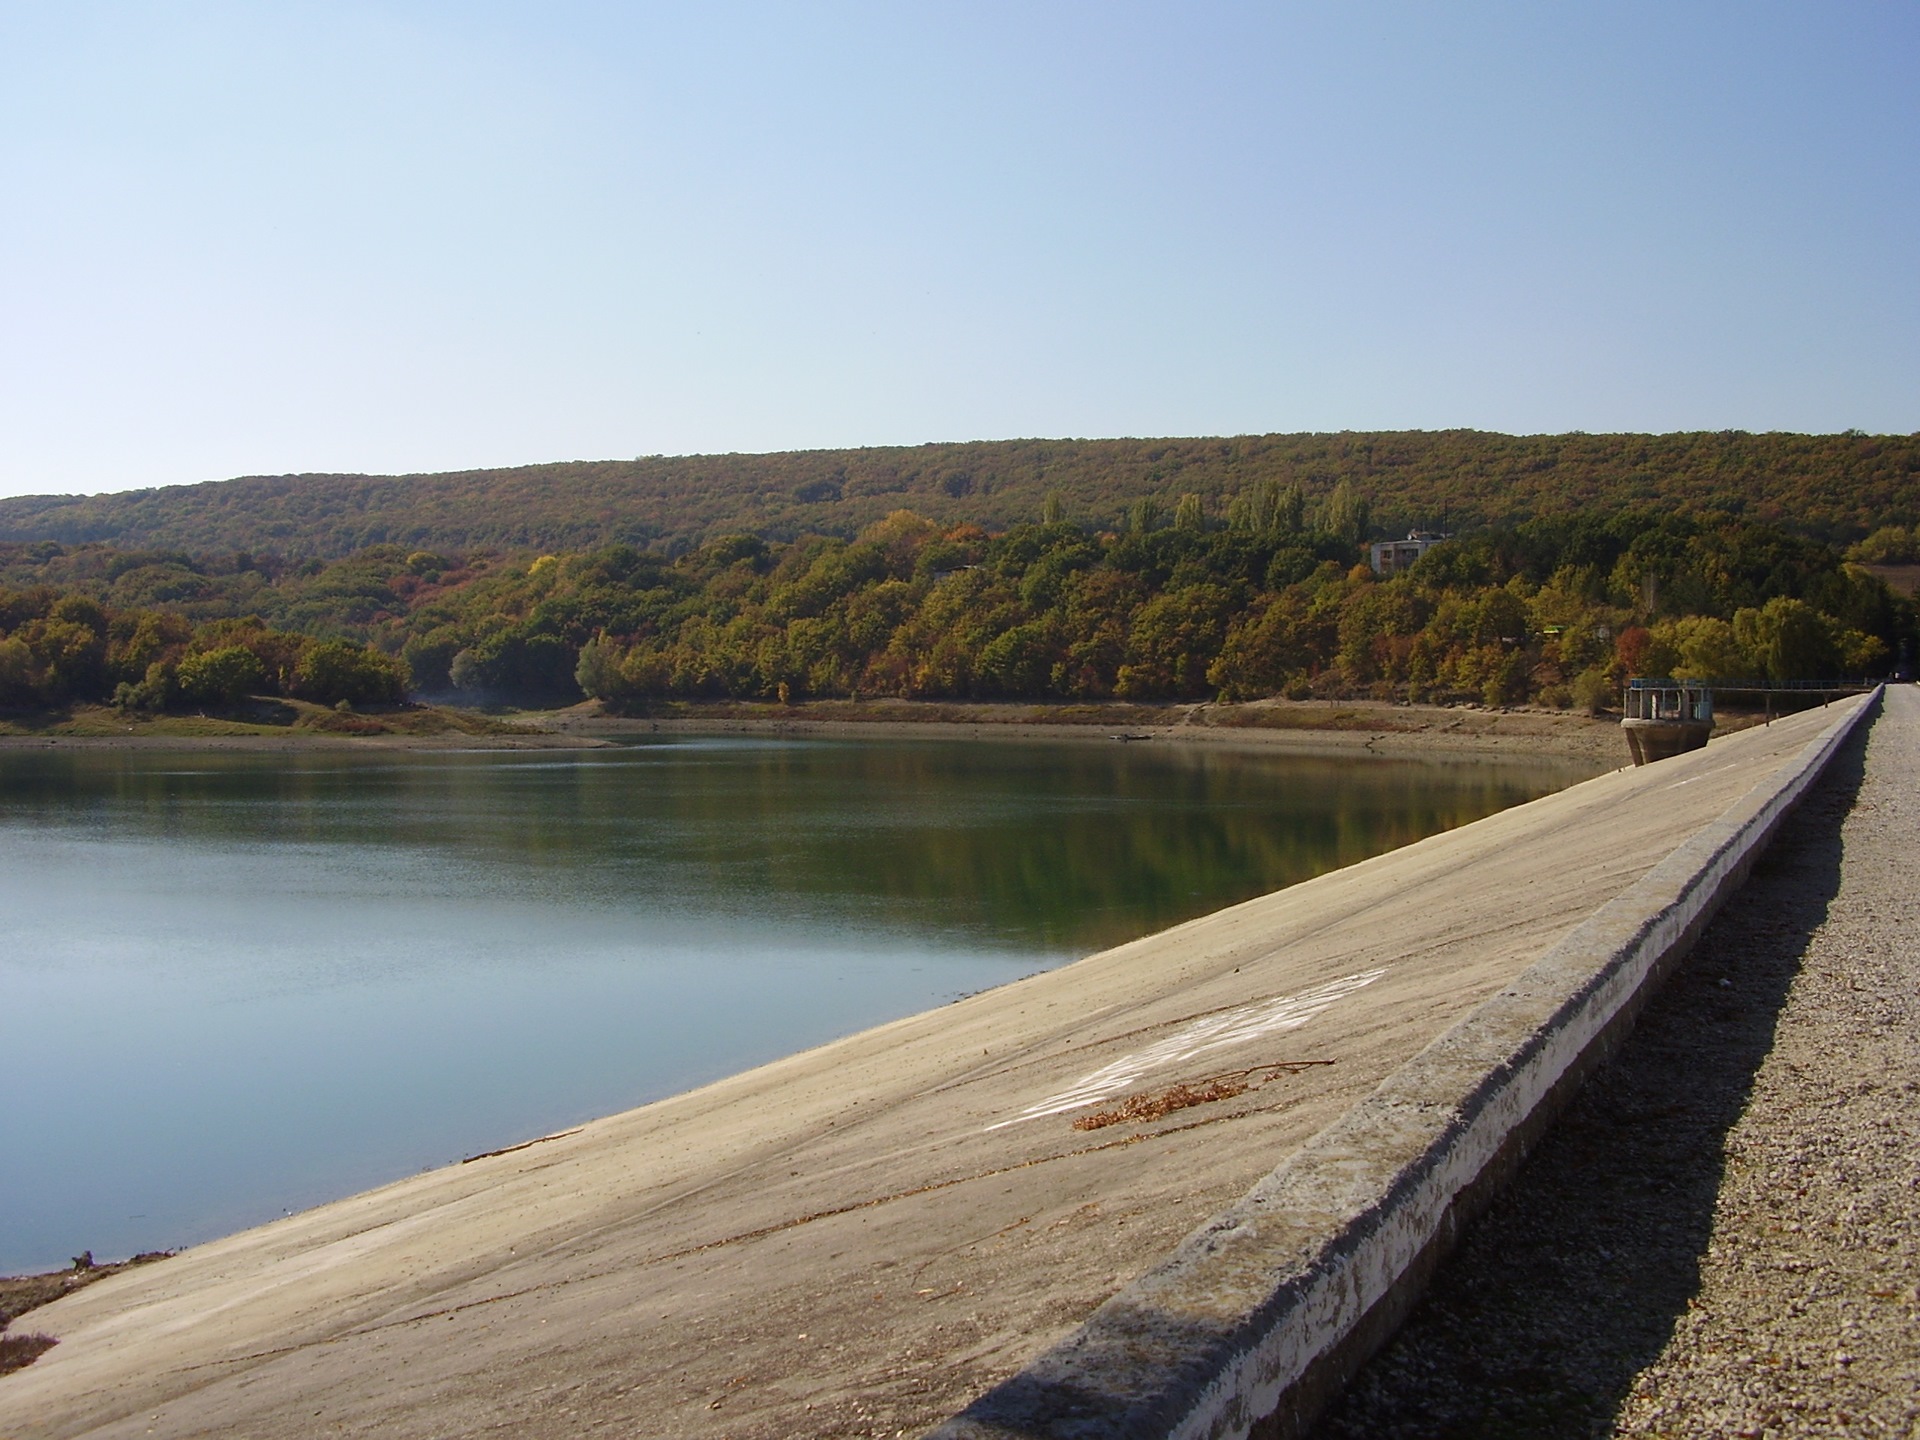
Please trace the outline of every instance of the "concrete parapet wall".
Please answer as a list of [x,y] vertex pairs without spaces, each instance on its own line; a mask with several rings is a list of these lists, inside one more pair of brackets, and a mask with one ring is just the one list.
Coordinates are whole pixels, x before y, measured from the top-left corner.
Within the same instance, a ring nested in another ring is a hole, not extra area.
[[932,1432],[931,1440],[1154,1440],[1297,1435],[1411,1307],[1438,1258],[1514,1167],[1580,1079],[1615,1047],[1658,982],[1687,950],[1839,748],[1880,703],[1879,691],[1842,712],[1800,751],[1621,894],[1579,923],[1519,978],[1447,1031],[1227,1209],[1190,1234],[1169,1259],[1109,1300],[1074,1334]]

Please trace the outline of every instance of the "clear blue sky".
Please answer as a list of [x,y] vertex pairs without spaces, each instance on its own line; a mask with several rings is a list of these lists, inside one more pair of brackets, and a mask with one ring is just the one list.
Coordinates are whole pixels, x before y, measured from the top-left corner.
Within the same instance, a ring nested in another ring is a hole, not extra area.
[[0,493],[108,490],[260,472],[432,470],[556,459],[965,439],[1470,426],[1511,431],[1920,429],[1920,6],[1909,2],[1594,3],[851,3],[103,3],[0,0]]

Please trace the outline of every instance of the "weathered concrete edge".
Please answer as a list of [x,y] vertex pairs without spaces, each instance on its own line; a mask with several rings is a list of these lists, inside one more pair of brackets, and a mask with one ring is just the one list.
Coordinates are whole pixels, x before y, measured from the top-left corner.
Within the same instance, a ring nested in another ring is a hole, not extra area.
[[1876,689],[1625,892],[1589,916],[1512,984],[1442,1035],[1229,1208],[1189,1235],[1168,1259],[1102,1306],[1077,1332],[931,1433],[930,1440],[1199,1440],[1300,1434],[1349,1375],[1397,1326],[1459,1230],[1498,1188],[1582,1077],[1617,1045],[1660,978],[1687,950],[1839,748],[1881,702]]

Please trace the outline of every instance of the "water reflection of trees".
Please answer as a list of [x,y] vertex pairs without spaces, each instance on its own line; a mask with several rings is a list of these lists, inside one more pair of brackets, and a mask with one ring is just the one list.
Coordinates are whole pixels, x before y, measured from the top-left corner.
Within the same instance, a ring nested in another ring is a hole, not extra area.
[[1052,744],[906,742],[673,744],[579,755],[284,756],[24,752],[0,756],[0,813],[21,824],[82,824],[209,845],[398,847],[455,862],[466,885],[633,911],[637,923],[658,910],[785,916],[1078,950],[1116,942],[1460,825],[1581,777],[1555,763],[1445,763]]

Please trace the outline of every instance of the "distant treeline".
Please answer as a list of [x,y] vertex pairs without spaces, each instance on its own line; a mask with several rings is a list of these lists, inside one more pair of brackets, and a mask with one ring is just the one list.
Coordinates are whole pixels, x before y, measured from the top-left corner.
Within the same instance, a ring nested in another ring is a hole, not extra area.
[[393,704],[406,698],[406,674],[400,661],[368,645],[344,639],[323,639],[275,630],[249,618],[194,623],[166,610],[117,610],[83,594],[37,587],[24,591],[0,590],[0,708],[47,709],[78,703],[107,703],[136,712],[234,707],[253,695],[286,696],[334,706]]
[[[376,546],[330,563],[233,555],[218,563],[172,554],[46,543],[0,547],[0,705],[99,699],[149,708],[242,694],[252,685],[323,701],[415,695],[551,702],[591,695],[632,710],[666,698],[914,697],[1127,700],[1365,695],[1600,706],[1631,672],[1746,680],[1824,679],[1884,672],[1916,635],[1914,606],[1832,546],[1736,515],[1689,515],[1667,506],[1585,511],[1487,528],[1432,547],[1407,574],[1382,579],[1364,563],[1369,505],[1347,484],[1313,503],[1302,486],[1257,482],[1213,512],[1192,493],[1169,508],[1146,498],[1116,527],[1094,528],[1062,515],[993,532],[900,509],[849,538],[725,536],[678,555],[626,545],[521,558]],[[1914,542],[1913,532],[1885,526],[1873,542],[1881,554]]]
[[1447,431],[1282,435],[1213,439],[1009,441],[767,454],[645,458],[402,477],[323,475],[261,477],[97,496],[0,498],[0,541],[106,542],[123,548],[337,558],[387,543],[449,555],[485,550],[566,553],[621,543],[678,557],[724,534],[751,533],[776,542],[826,534],[849,539],[896,509],[911,509],[947,529],[968,522],[995,533],[1040,520],[1050,500],[1064,518],[1096,530],[1120,528],[1143,500],[1171,509],[1190,495],[1210,522],[1224,521],[1233,499],[1263,485],[1295,487],[1318,505],[1344,480],[1372,498],[1375,521],[1388,532],[1418,527],[1463,530],[1656,503],[1690,515],[1727,514],[1843,544],[1883,525],[1920,523],[1920,436],[1715,433],[1523,436]]

